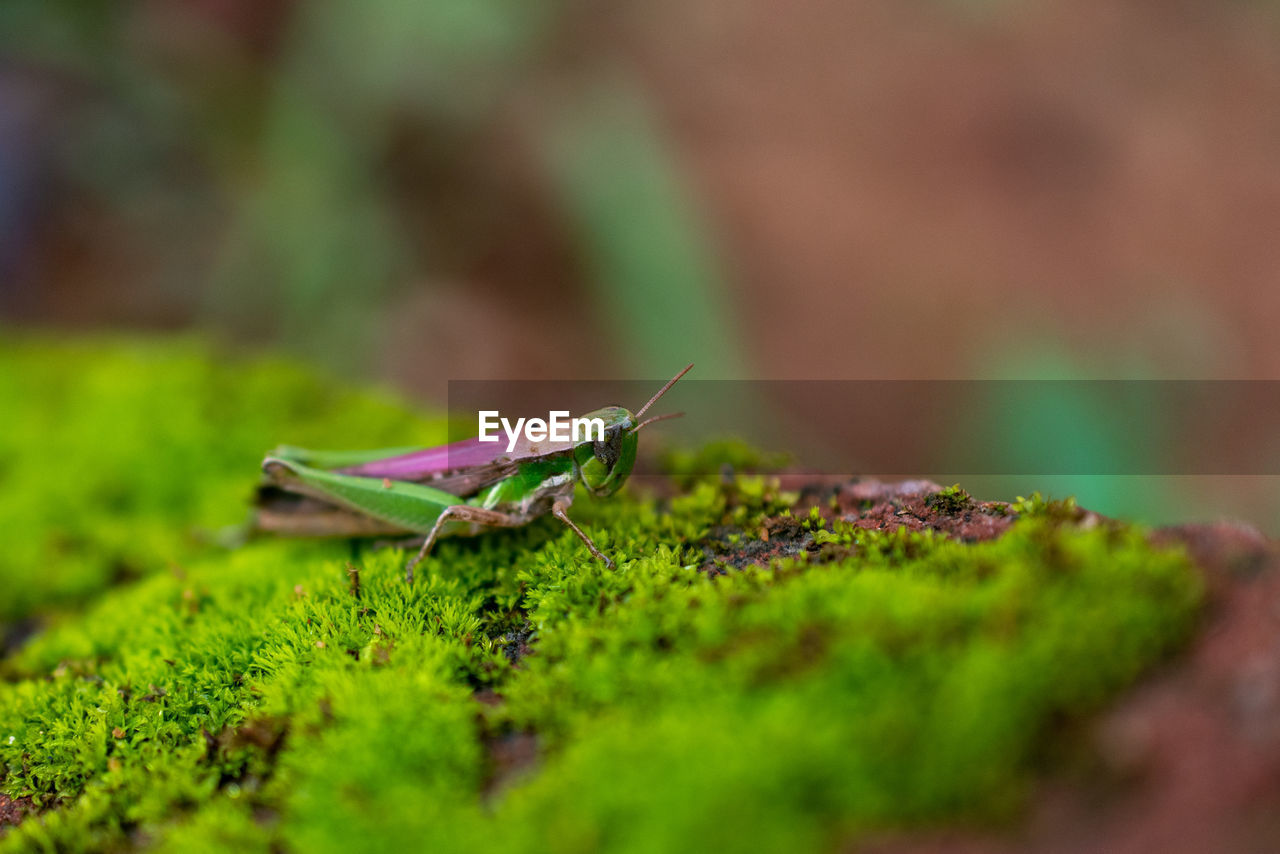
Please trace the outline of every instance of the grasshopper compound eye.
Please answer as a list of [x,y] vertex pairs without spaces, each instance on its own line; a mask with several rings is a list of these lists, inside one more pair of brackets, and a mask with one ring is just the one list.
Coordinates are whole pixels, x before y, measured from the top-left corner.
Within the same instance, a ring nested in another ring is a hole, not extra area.
[[620,455],[622,440],[622,429],[611,429],[604,440],[593,442],[593,452],[594,458],[607,468],[612,469]]

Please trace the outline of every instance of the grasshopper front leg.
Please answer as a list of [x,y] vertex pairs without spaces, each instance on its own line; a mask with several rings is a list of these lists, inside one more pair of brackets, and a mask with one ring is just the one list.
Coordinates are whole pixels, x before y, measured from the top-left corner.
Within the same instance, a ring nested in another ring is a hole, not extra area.
[[443,509],[416,555],[409,562],[406,567],[406,582],[411,584],[413,580],[413,571],[416,566],[429,552],[440,533],[443,526],[449,521],[458,521],[475,523],[491,527],[519,527],[529,523],[530,517],[526,514],[508,514],[464,504],[455,504]]
[[[522,514],[508,514],[459,503],[444,509],[417,553],[406,566],[406,581],[411,584],[413,580],[413,569],[429,553],[445,524],[449,521],[471,522],[492,527],[519,527],[530,522],[530,516]],[[614,569],[614,562],[597,548],[594,543],[568,516],[566,511],[573,501],[569,498],[557,498],[552,504],[551,513],[569,527],[584,543],[595,558],[603,562],[607,568]]]
[[593,542],[568,516],[566,511],[572,502],[571,496],[567,498],[560,498],[554,501],[551,510],[552,514],[568,526],[584,543],[595,558],[603,562],[608,569],[614,569],[614,562],[597,548]]

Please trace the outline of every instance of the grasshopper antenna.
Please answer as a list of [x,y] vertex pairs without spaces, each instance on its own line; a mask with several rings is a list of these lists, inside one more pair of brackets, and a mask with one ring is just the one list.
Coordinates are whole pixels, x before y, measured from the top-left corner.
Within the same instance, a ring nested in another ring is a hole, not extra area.
[[693,364],[691,363],[663,386],[657,393],[653,395],[650,399],[639,411],[635,413],[635,417],[638,419],[680,379],[693,368]]
[[632,428],[629,432],[637,432],[643,427],[649,424],[662,421],[681,417],[686,413],[682,412],[673,413],[651,417],[639,423],[636,427]]

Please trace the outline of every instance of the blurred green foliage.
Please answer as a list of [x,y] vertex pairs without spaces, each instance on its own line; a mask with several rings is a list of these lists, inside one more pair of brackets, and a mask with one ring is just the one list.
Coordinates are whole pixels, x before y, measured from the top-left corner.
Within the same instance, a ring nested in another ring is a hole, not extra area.
[[[147,577],[107,591],[80,616],[68,615],[3,661],[0,688],[0,792],[33,798],[42,810],[0,839],[0,850],[104,850],[139,844],[166,850],[708,851],[805,850],[842,845],[868,829],[959,817],[997,821],[1016,810],[1052,731],[1098,705],[1187,635],[1199,601],[1199,578],[1180,552],[1153,550],[1140,531],[1120,524],[1076,529],[1073,514],[1038,499],[1018,505],[1023,515],[1001,540],[972,545],[930,535],[813,525],[825,546],[814,558],[707,575],[698,541],[726,523],[753,537],[763,515],[785,512],[788,498],[755,479],[702,478],[668,503],[632,494],[579,503],[579,520],[619,562],[604,570],[569,531],[547,519],[522,529],[440,544],[407,587],[401,551],[369,553],[351,562],[344,544],[261,540],[229,553],[188,536],[193,527],[235,521],[266,437],[314,444],[401,443],[419,434],[411,411],[276,363],[224,363],[199,344],[65,346],[34,342],[4,347],[4,399],[20,402],[4,452],[5,528],[23,534],[6,545],[5,587],[37,590],[24,605],[73,602],[110,583],[112,562],[124,554]],[[75,531],[68,554],[55,543]]]
[[515,78],[529,61],[554,6],[495,0],[461,0],[424,4],[376,0],[356,5],[330,2],[301,4],[294,12],[281,62],[270,78],[252,181],[237,195],[229,245],[208,295],[209,311],[234,326],[268,325],[292,348],[323,364],[368,370],[374,365],[375,345],[396,285],[414,276],[413,261],[424,264],[428,279],[451,275],[444,260],[416,254],[399,206],[432,205],[431,198],[400,199],[390,155],[395,133],[419,122],[433,131],[414,155],[445,169],[473,140]]
[[0,530],[12,532],[0,554],[0,623],[28,616],[34,611],[80,604],[112,583],[155,573],[205,552],[220,528],[245,521],[260,458],[274,443],[295,441],[316,446],[435,443],[444,437],[443,421],[425,422],[388,395],[355,391],[287,362],[260,361],[252,365],[194,340],[156,344],[119,340],[56,344],[8,332],[0,346],[0,399],[5,402],[4,430],[0,430]]
[[[975,417],[959,421],[944,439],[956,448],[990,445],[1033,472],[1045,466],[1044,448],[1059,447],[1061,470],[1174,470],[1181,458],[1196,459],[1197,450],[1154,389],[1143,390],[1138,383],[1124,384],[1124,394],[1106,396],[1107,380],[1210,380],[1231,372],[1223,358],[1230,346],[1214,337],[1209,308],[1171,294],[1168,302],[1153,306],[1140,321],[1125,320],[1124,334],[1106,335],[1103,342],[1073,340],[1064,327],[1031,339],[1021,332],[1011,340],[1000,341],[977,360],[975,372],[985,379],[1030,381],[1040,397],[1035,406],[1008,406],[995,383],[987,387],[992,393],[973,401]],[[1035,490],[1072,495],[1094,512],[1154,525],[1212,522],[1228,518],[1250,523],[1271,534],[1280,529],[1280,477],[1268,476],[1054,474],[1050,475],[986,475],[969,478],[966,483],[975,493],[1004,498]],[[1269,468],[1268,448],[1256,449],[1260,472]],[[1149,339],[1160,342],[1167,352],[1142,350],[1140,343]],[[1234,437],[1220,436],[1211,441],[1235,441]],[[1078,381],[1091,381],[1091,388],[1083,390]]]
[[[48,163],[14,165],[18,170],[48,168],[57,197],[41,202],[49,212],[90,203],[101,218],[84,238],[138,254],[143,271],[117,283],[145,312],[272,342],[347,376],[369,375],[382,364],[384,329],[413,290],[431,294],[476,285],[521,302],[532,282],[523,269],[500,269],[512,209],[540,209],[553,221],[539,224],[541,254],[581,256],[581,297],[563,305],[566,322],[602,324],[618,333],[599,337],[593,361],[642,374],[669,363],[672,351],[702,364],[703,376],[733,376],[742,371],[734,315],[711,243],[639,83],[588,53],[569,62],[559,55],[566,4],[508,0],[457,0],[420,4],[386,0],[266,4],[259,14],[251,1],[206,9],[203,4],[10,1],[0,5],[0,58],[16,63],[49,90]],[[430,359],[443,343],[419,339],[397,342]],[[531,187],[515,188],[503,176],[525,173]],[[483,328],[483,317],[456,317],[455,324]],[[545,196],[532,204],[521,193]]]
[[700,377],[722,379],[742,376],[746,355],[739,346],[726,284],[691,200],[638,92],[616,80],[591,92],[555,127],[546,145],[550,168],[611,323],[619,323],[631,362],[638,366],[665,364],[673,352],[699,365]]

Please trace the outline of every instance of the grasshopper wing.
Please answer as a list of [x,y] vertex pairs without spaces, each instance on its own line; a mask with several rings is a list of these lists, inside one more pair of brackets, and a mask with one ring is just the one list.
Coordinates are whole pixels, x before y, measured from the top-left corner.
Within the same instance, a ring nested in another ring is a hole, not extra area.
[[522,437],[509,454],[501,443],[483,442],[474,438],[440,446],[369,461],[336,469],[339,473],[356,476],[426,483],[437,489],[463,497],[472,495],[481,489],[515,473],[521,461],[573,453],[573,442],[530,442]]

